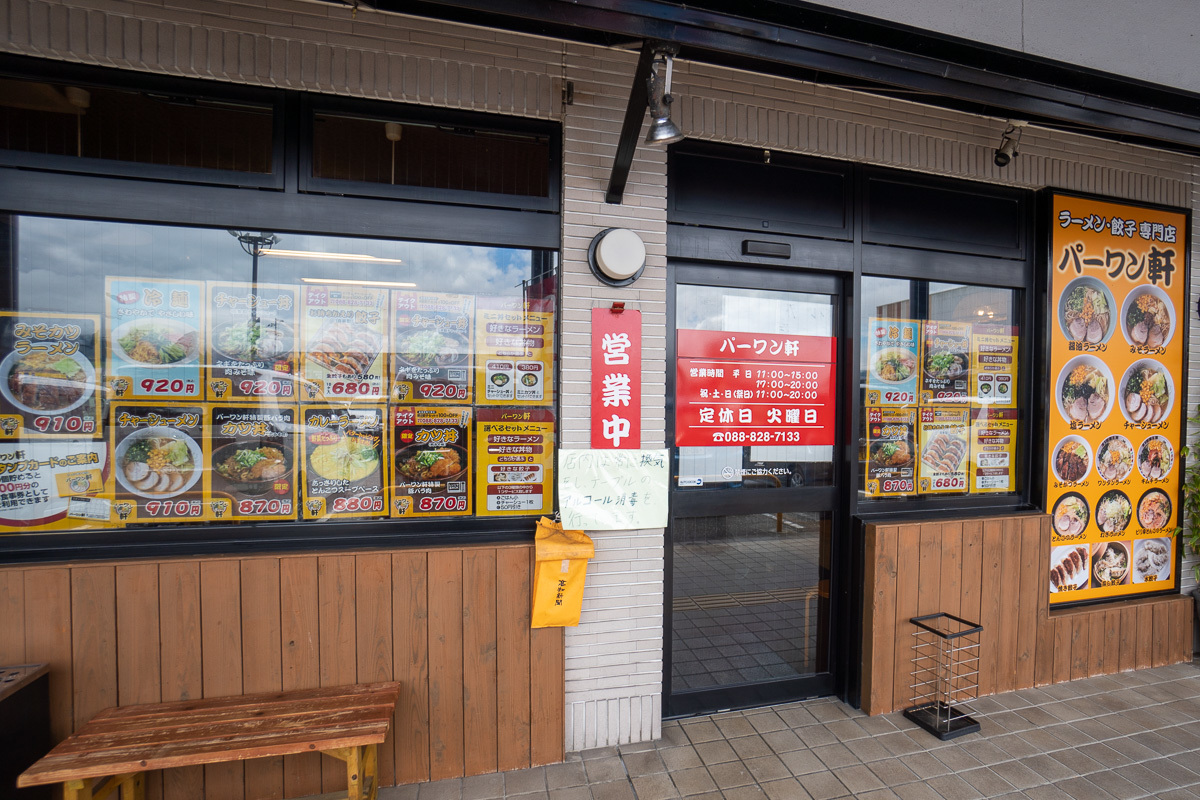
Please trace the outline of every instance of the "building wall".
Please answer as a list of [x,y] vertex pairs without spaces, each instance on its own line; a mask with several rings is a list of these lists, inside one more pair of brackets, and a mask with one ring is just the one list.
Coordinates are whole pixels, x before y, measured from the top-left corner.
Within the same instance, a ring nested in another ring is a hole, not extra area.
[[[622,206],[603,203],[637,53],[449,24],[299,0],[273,0],[267,7],[244,0],[159,0],[8,0],[0,10],[1,49],[9,52],[159,73],[559,120],[564,124],[562,446],[589,446],[589,311],[618,299],[643,312],[645,350],[643,447],[664,446],[666,151],[639,144]],[[1159,151],[1035,128],[1025,132],[1021,155],[1004,171],[991,164],[1003,122],[825,86],[682,62],[676,66],[676,119],[689,137],[843,159],[1031,188],[1048,186],[1195,208],[1200,205],[1200,166],[1193,160]],[[581,624],[565,633],[566,747],[572,750],[650,739],[660,734],[662,650],[663,530],[597,532]],[[613,289],[595,282],[586,266],[586,246],[596,232],[615,225],[636,229],[648,245],[648,266],[643,279],[628,289]],[[574,104],[562,103],[562,82],[574,83]],[[1193,373],[1193,407],[1200,381]]]
[[921,29],[982,42],[1002,48],[1188,90],[1200,92],[1200,63],[1194,58],[1195,32],[1200,26],[1200,6],[1191,0],[1152,0],[1135,3],[1107,3],[1098,5],[1090,0],[817,0],[816,4],[888,20]]

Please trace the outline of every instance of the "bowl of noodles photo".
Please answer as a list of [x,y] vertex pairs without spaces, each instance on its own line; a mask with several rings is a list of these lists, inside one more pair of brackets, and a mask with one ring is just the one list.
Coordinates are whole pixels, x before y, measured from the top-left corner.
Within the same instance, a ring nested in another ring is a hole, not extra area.
[[422,369],[431,369],[459,364],[466,360],[471,351],[465,338],[456,333],[428,329],[423,329],[400,336],[396,345],[395,356],[403,364]]
[[1081,276],[1071,281],[1064,289],[1059,303],[1058,316],[1061,331],[1067,340],[1097,345],[1108,341],[1116,327],[1115,303],[1111,290],[1100,281],[1089,276]]
[[874,378],[884,383],[899,384],[910,381],[917,372],[917,358],[913,351],[903,348],[885,348],[876,353],[872,360],[871,373]]
[[1122,332],[1128,342],[1134,346],[1155,349],[1166,345],[1171,341],[1175,328],[1175,321],[1170,298],[1161,288],[1151,285],[1144,285],[1136,288],[1129,293],[1122,304],[1121,311]]
[[191,489],[200,477],[203,454],[200,446],[191,436],[180,430],[162,427],[138,428],[120,441],[114,450],[115,472],[118,483],[129,493],[145,498],[158,500],[174,497]]
[[402,482],[432,482],[455,481],[461,479],[466,473],[468,461],[465,449],[458,445],[447,445],[439,446],[423,444],[407,446],[396,453],[396,472]]
[[87,359],[79,355],[49,355],[31,352],[23,355],[13,351],[0,362],[0,393],[11,406],[31,415],[69,413],[82,405],[94,394],[96,376],[94,367]]
[[257,495],[264,494],[273,489],[276,482],[291,477],[293,464],[293,454],[290,446],[279,441],[255,439],[228,443],[213,451],[212,462],[214,474],[224,479],[231,491],[246,495]]
[[380,464],[379,454],[373,445],[356,436],[342,436],[337,442],[316,446],[309,456],[309,468],[323,479],[338,482],[355,483],[378,475]]
[[1055,395],[1060,413],[1067,422],[1090,423],[1103,421],[1111,411],[1114,404],[1116,389],[1111,371],[1103,361],[1091,355],[1080,355],[1068,361],[1058,376]]
[[199,334],[195,328],[183,321],[163,319],[131,320],[117,326],[111,337],[113,353],[121,360],[131,365],[155,367],[187,364],[197,360],[199,352]]

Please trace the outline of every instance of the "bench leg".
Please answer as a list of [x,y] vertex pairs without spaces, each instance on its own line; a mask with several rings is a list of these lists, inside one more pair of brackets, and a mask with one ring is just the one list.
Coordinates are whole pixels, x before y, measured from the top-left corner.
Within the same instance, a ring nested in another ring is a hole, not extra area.
[[323,752],[346,763],[348,785],[347,796],[348,800],[375,800],[378,786],[378,767],[377,744],[361,746],[331,749]]
[[63,796],[64,800],[92,800],[91,780],[70,780],[63,783]]
[[119,800],[145,800],[145,788],[144,773],[130,773],[105,778],[97,785],[93,785],[93,779],[67,781],[63,783],[63,800],[105,800],[115,793],[119,794]]

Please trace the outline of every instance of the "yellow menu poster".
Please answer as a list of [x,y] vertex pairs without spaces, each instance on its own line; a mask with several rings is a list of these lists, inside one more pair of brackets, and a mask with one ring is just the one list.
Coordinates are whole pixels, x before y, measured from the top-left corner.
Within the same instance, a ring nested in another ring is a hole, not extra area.
[[303,349],[302,400],[315,401],[325,399],[382,402],[387,398],[387,290],[355,286],[322,285],[302,287],[301,324]]
[[976,405],[994,408],[1015,407],[1016,401],[1018,339],[1011,326],[975,323],[972,332],[972,400]]
[[1176,453],[1184,438],[1183,356],[1187,334],[1186,244],[1188,240],[1187,219],[1183,213],[1059,194],[1053,198],[1050,274],[1051,298],[1047,509],[1052,515],[1051,603],[1127,596],[1175,587],[1178,576],[1174,574],[1180,471]]
[[971,444],[971,480],[970,489],[972,493],[1014,492],[1017,488],[1015,471],[1016,465],[1016,441],[1019,415],[1015,409],[978,409],[972,411]]
[[919,414],[920,463],[919,468],[919,485],[921,493],[927,494],[950,493],[961,493],[967,490],[969,465],[970,409],[958,407],[921,407]]
[[553,403],[553,373],[554,315],[552,311],[534,310],[531,303],[509,298],[479,297],[476,304],[475,339],[475,404],[482,405],[548,406]]
[[476,413],[476,515],[481,516],[497,516],[549,513],[553,510],[555,418],[549,409],[479,409]]

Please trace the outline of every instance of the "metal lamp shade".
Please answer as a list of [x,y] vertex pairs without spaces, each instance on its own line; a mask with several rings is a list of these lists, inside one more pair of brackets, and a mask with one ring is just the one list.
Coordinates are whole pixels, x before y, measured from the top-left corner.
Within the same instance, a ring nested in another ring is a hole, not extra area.
[[683,132],[672,122],[669,115],[658,117],[652,119],[645,141],[646,144],[669,144],[682,140],[684,136]]

